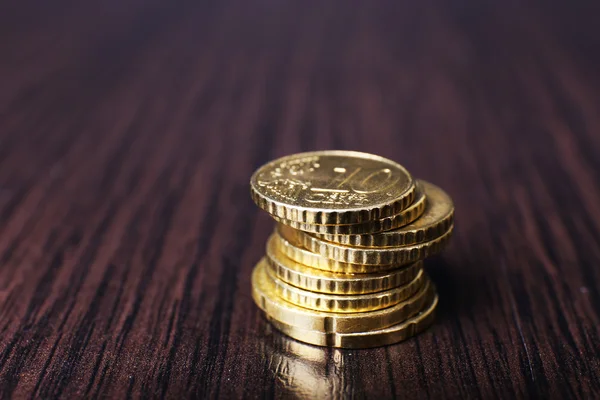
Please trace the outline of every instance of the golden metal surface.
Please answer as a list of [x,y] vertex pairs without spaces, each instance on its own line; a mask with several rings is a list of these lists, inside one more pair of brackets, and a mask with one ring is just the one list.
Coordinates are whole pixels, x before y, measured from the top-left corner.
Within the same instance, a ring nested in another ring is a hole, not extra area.
[[316,269],[338,273],[357,274],[372,273],[376,273],[388,271],[399,268],[395,265],[364,265],[347,263],[329,259],[305,249],[296,243],[291,243],[280,235],[278,229],[274,234],[273,239],[278,249],[286,256],[296,262]]
[[307,309],[288,302],[278,296],[275,284],[267,273],[267,261],[263,258],[257,265],[252,274],[252,295],[256,304],[271,317],[281,322],[295,326],[301,326],[305,329],[328,333],[332,332],[347,333],[371,331],[395,325],[411,317],[417,313],[430,301],[435,291],[432,283],[427,279],[419,291],[412,297],[405,301],[385,309],[358,313],[340,313],[326,312]]
[[363,274],[351,274],[330,272],[309,267],[293,260],[283,254],[278,245],[277,233],[273,233],[268,240],[266,248],[267,258],[270,270],[276,277],[294,286],[314,292],[334,294],[362,294],[378,292],[404,285],[413,280],[422,267],[422,262],[414,263],[404,268],[399,268],[385,273]]
[[433,323],[438,302],[437,294],[424,308],[420,313],[405,321],[383,329],[352,333],[324,333],[320,331],[307,329],[301,325],[296,325],[277,320],[274,316],[267,313],[267,317],[276,329],[297,340],[307,343],[319,346],[326,346],[342,348],[367,348],[383,346],[403,341],[423,331]]
[[296,231],[296,234],[305,248],[326,258],[348,263],[370,265],[383,265],[395,264],[400,265],[414,262],[420,260],[438,253],[443,249],[448,242],[453,232],[453,224],[442,236],[427,242],[407,246],[397,247],[373,248],[360,248],[348,246],[324,240],[304,232]]
[[268,367],[269,375],[264,377],[278,382],[277,389],[277,398],[286,399],[342,399],[348,396],[348,385],[352,385],[354,377],[349,374],[345,364],[354,361],[358,354],[353,355],[341,349],[332,350],[303,343],[286,336],[278,330],[265,318],[260,321],[261,332],[264,337],[257,344],[260,360],[260,365]]
[[434,287],[423,270],[423,259],[441,251],[451,239],[454,227],[454,206],[452,200],[442,189],[428,182],[413,179],[403,167],[393,161],[370,154],[347,151],[318,151],[287,156],[263,165],[251,176],[250,189],[253,200],[279,223],[267,243],[266,255],[256,266],[252,275],[252,297],[277,329],[294,338],[312,344],[354,348],[381,346],[403,340],[431,324],[438,299]]
[[445,233],[453,223],[454,217],[454,205],[452,199],[447,193],[437,186],[425,181],[417,180],[417,184],[421,187],[427,198],[427,203],[423,214],[415,221],[403,227],[397,229],[375,234],[353,235],[343,235],[315,234],[322,239],[350,246],[363,247],[389,247],[410,245],[432,240],[437,238]]
[[338,225],[318,225],[282,219],[283,218],[274,217],[280,224],[288,226],[294,229],[308,232],[324,234],[364,234],[380,232],[401,227],[411,223],[418,219],[424,212],[426,205],[426,197],[423,191],[417,187],[416,196],[413,202],[404,210],[394,215],[384,218],[361,223]]
[[309,309],[329,312],[346,313],[353,313],[380,310],[394,305],[406,300],[412,296],[422,287],[424,282],[427,278],[422,268],[412,281],[405,285],[398,287],[375,293],[352,295],[326,294],[314,292],[296,287],[285,282],[279,279],[273,274],[271,269],[266,269],[275,284],[277,295],[289,302]]
[[251,194],[257,205],[275,217],[286,220],[308,224],[328,225],[333,224],[355,224],[380,219],[397,214],[408,207],[414,199],[415,184],[413,179],[406,169],[393,161],[372,154],[348,151],[320,151],[290,155],[270,162],[258,169],[251,177]]

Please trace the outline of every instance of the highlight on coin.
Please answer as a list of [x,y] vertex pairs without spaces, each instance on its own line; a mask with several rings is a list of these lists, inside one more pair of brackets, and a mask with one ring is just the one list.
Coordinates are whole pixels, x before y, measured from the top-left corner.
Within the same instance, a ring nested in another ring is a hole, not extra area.
[[423,260],[442,251],[448,244],[454,230],[454,205],[449,195],[436,185],[413,177],[407,169],[395,162],[379,156],[360,152],[331,150],[294,154],[271,161],[256,170],[250,180],[251,197],[259,207],[270,214],[276,222],[275,228],[266,245],[266,256],[256,264],[252,277],[252,294],[254,301],[274,328],[293,339],[313,345],[346,348],[362,348],[383,346],[404,341],[426,330],[434,321],[439,299],[433,283],[425,271]]

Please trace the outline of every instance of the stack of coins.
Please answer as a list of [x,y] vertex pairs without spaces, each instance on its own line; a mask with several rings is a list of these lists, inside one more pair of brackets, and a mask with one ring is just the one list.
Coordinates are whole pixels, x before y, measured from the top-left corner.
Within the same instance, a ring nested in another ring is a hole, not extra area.
[[291,337],[304,342],[317,345],[350,348],[376,347],[402,341],[425,329],[432,323],[438,299],[434,286],[423,269],[423,259],[440,252],[448,242],[453,230],[454,207],[451,199],[442,189],[428,182],[414,179],[406,169],[391,160],[365,153],[346,151],[323,151],[297,154],[278,159],[259,168],[251,178],[252,199],[278,222],[266,245],[266,255],[256,266],[252,275],[253,298],[274,327]]

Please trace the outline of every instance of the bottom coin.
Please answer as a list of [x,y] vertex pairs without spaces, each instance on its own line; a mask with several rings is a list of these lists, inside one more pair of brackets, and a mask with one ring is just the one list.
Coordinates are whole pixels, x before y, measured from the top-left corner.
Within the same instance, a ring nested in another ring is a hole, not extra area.
[[266,314],[272,325],[283,333],[299,341],[319,346],[325,346],[343,348],[368,348],[384,346],[403,341],[423,331],[431,325],[435,317],[435,312],[438,301],[438,296],[436,295],[426,308],[417,315],[399,324],[383,329],[357,333],[327,333],[311,330],[281,322]]
[[263,258],[257,265],[252,274],[252,295],[256,304],[269,315],[279,321],[295,326],[300,326],[304,329],[318,331],[325,333],[356,333],[381,329],[395,325],[416,315],[423,309],[425,305],[430,303],[435,291],[433,284],[427,278],[417,293],[410,298],[391,307],[379,310],[354,313],[341,313],[313,310],[295,305],[281,298],[277,293],[276,284],[267,272],[267,261]]

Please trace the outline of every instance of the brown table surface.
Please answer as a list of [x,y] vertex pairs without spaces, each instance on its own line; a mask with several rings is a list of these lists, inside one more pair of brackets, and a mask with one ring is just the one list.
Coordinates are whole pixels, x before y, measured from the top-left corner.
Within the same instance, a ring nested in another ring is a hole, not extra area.
[[[600,38],[598,1],[564,6],[552,2],[446,1],[333,2],[112,0],[99,2],[22,0],[0,4],[0,396],[52,398],[138,398],[330,396],[337,397],[473,398],[600,397]],[[435,182],[452,194],[456,205],[456,233],[450,249],[426,265],[442,296],[438,318],[432,329],[402,344],[364,351],[331,350],[303,345],[280,335],[267,324],[251,300],[250,271],[261,256],[274,222],[249,200],[249,175],[262,163],[287,153],[328,148],[363,150],[398,160],[418,177]]]

